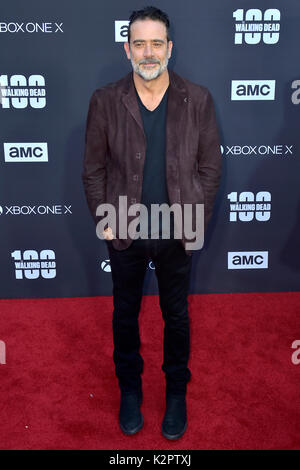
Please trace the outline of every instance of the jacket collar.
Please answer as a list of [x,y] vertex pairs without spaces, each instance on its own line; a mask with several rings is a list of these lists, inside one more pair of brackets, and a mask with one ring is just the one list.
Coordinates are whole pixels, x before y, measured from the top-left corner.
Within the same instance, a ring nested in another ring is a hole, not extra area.
[[[179,75],[172,70],[168,68],[169,78],[168,103],[168,116],[177,116],[178,114],[182,114],[183,102],[187,100],[187,92],[184,81]],[[133,76],[133,70],[126,75],[119,83],[122,89],[122,101],[138,124],[144,132],[142,119],[136,94]]]

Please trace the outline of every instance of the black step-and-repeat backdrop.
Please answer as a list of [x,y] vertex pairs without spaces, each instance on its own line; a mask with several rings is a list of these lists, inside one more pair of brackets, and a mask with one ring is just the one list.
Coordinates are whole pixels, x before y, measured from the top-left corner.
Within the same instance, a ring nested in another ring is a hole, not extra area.
[[[85,128],[89,99],[96,88],[119,79],[133,69],[123,50],[130,12],[146,5],[140,1],[96,1],[48,2],[11,0],[0,7],[0,152],[1,184],[0,188],[1,274],[0,294],[2,298],[27,298],[112,295],[112,284],[108,253],[105,242],[97,238],[94,223],[87,207],[81,178]],[[233,0],[187,1],[171,0],[151,3],[168,13],[172,25],[171,34],[174,45],[169,67],[188,79],[209,88],[214,98],[222,143],[223,173],[214,213],[206,235],[205,247],[194,254],[191,293],[300,291],[300,198],[299,191],[300,169],[300,0]],[[144,288],[145,293],[154,294],[158,292],[153,266],[150,260]]]

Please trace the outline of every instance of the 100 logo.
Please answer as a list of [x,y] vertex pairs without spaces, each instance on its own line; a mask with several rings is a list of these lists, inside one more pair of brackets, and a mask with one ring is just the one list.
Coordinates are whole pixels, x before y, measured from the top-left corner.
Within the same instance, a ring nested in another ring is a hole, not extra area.
[[16,250],[10,254],[15,261],[15,273],[16,279],[36,279],[40,277],[47,279],[53,279],[56,275],[56,269],[55,254],[53,250],[42,250],[38,252],[34,250],[26,250],[22,253],[20,250]]
[[244,13],[244,9],[238,9],[232,13],[236,21],[235,28],[235,44],[242,44],[244,39],[245,44],[257,44],[261,42],[261,40],[266,44],[276,44],[279,40],[280,21],[281,15],[280,11],[277,9],[267,9],[264,13],[259,9],[249,9]]

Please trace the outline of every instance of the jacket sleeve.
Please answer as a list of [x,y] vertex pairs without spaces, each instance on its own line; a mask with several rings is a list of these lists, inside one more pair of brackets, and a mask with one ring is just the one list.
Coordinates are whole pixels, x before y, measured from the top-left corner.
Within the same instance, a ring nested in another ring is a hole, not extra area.
[[86,123],[85,140],[85,146],[83,166],[82,179],[88,206],[95,223],[97,224],[104,216],[96,216],[96,212],[98,205],[106,202],[106,158],[108,146],[107,145],[106,122],[102,111],[99,106],[99,98],[95,90],[90,99]]
[[216,195],[219,185],[221,174],[221,167],[222,161],[218,131],[214,106],[211,94],[208,89],[205,89],[206,93],[201,110],[200,123],[201,121],[200,130],[198,164],[198,169],[200,177],[200,181],[204,190],[204,198],[205,230],[212,215]]

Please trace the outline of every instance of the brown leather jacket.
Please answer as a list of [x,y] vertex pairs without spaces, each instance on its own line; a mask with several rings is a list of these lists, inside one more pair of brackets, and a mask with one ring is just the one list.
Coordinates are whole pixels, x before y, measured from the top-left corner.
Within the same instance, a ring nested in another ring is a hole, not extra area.
[[[143,171],[146,153],[146,140],[133,80],[133,70],[115,83],[110,83],[94,91],[90,99],[86,125],[84,162],[82,176],[87,203],[96,224],[104,216],[96,216],[96,210],[99,204],[106,202],[114,205],[118,216],[119,195],[127,195],[129,205],[141,202]],[[214,107],[211,95],[206,87],[193,83],[168,68],[170,82],[169,86],[166,131],[166,164],[167,186],[170,204],[204,203],[205,229],[211,216],[221,174],[221,158],[220,145]],[[118,239],[118,227],[111,242],[116,249],[126,249],[132,242],[132,238]],[[136,217],[128,215],[128,223]],[[182,243],[185,248],[185,239],[183,234]],[[188,249],[186,254],[193,254]]]

